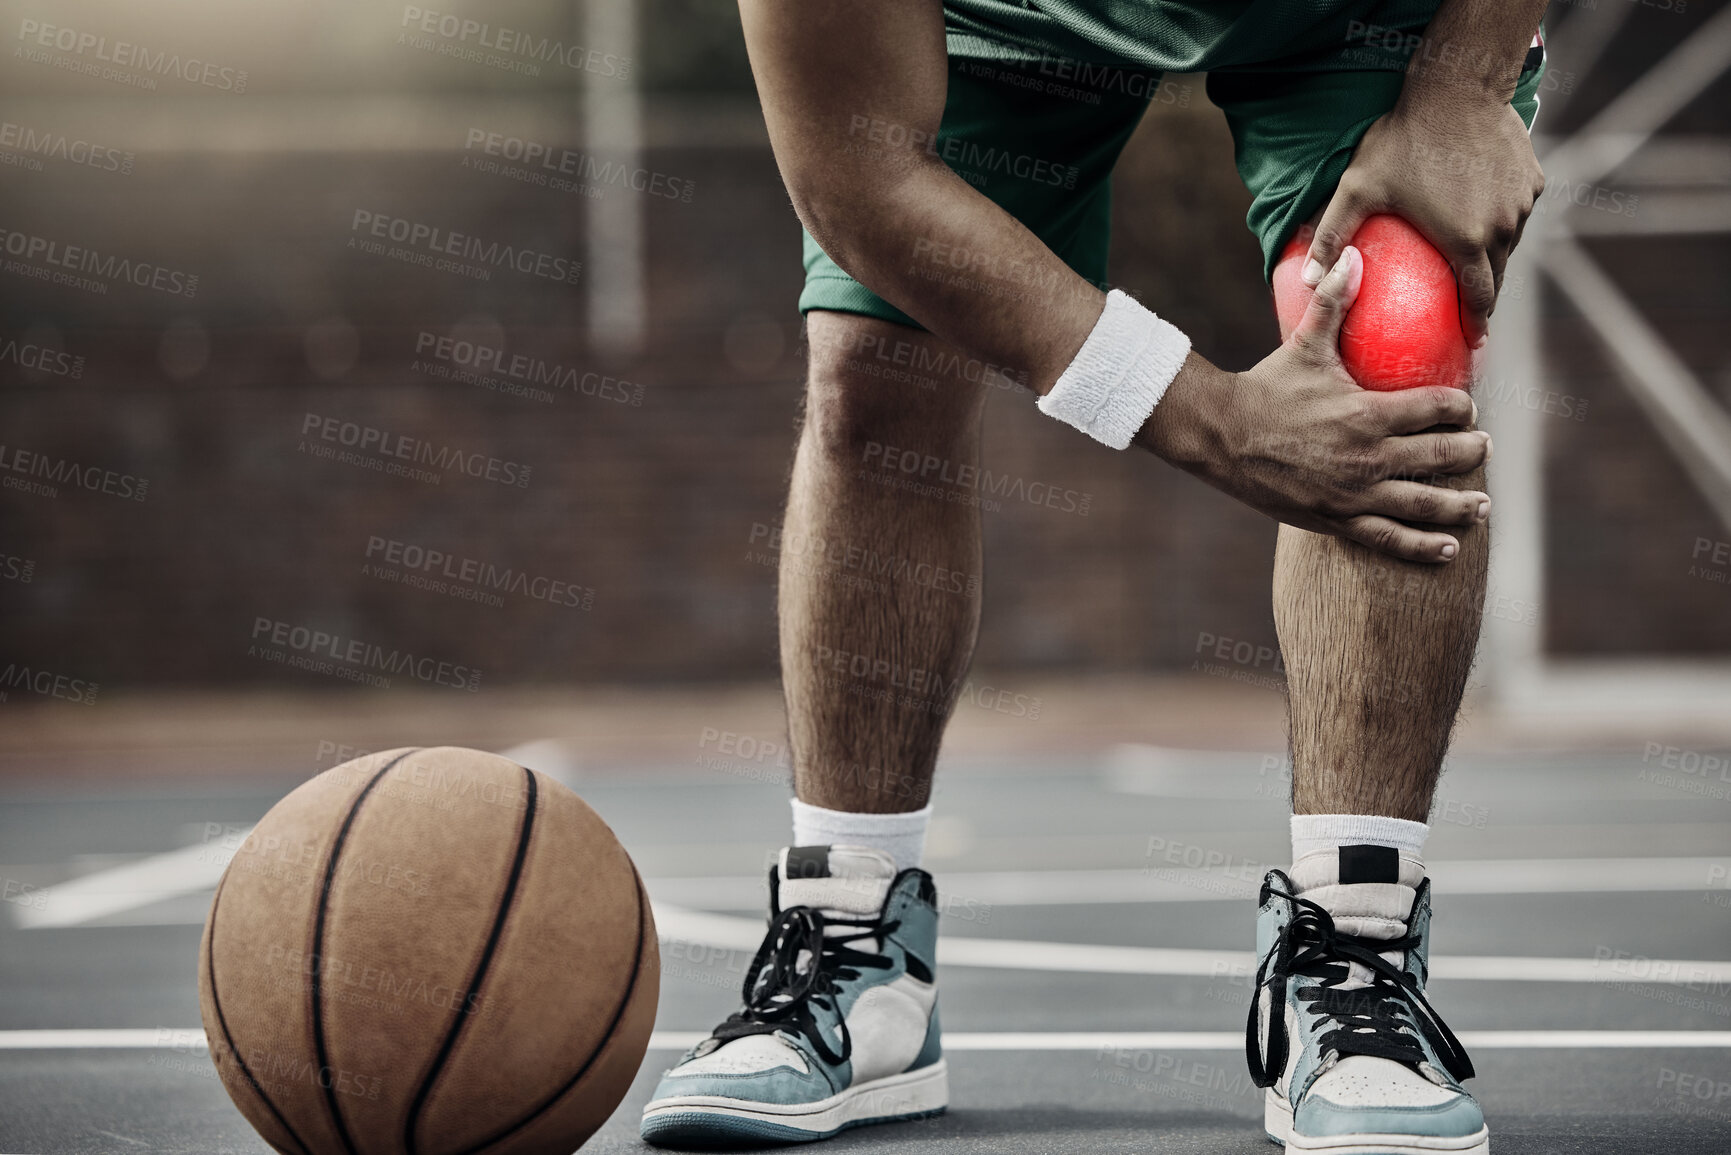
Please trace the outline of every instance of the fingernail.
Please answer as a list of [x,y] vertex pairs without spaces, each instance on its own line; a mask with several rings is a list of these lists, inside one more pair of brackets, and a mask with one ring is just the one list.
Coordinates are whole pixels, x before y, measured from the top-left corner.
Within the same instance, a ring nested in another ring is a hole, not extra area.
[[1443,545],[1440,552],[1443,558],[1447,559],[1451,559],[1456,555],[1458,547],[1453,541]]
[[1476,516],[1478,520],[1483,521],[1487,519],[1490,511],[1490,503],[1488,499],[1478,503],[1476,511]]
[[1488,462],[1491,458],[1493,450],[1493,444],[1490,436],[1488,433],[1484,435],[1485,451],[1485,460]]
[[1326,271],[1322,265],[1315,258],[1308,258],[1301,272],[1301,278],[1307,286],[1315,286],[1321,281]]
[[1471,418],[1469,423],[1476,426],[1478,422],[1479,411],[1476,402],[1472,402]]

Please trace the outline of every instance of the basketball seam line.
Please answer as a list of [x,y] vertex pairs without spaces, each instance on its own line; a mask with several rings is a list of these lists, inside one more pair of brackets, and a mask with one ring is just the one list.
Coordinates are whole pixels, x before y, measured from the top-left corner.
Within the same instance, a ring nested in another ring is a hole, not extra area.
[[589,1056],[568,1081],[544,1102],[516,1123],[462,1152],[458,1155],[474,1155],[516,1134],[543,1115],[570,1092],[585,1076],[609,1043],[613,1041],[620,1021],[632,1002],[638,980],[643,969],[647,905],[640,877],[633,863],[631,867],[636,892],[638,911],[637,941],[634,966],[618,1005],[598,1043]]
[[469,1009],[484,982],[501,939],[508,915],[514,903],[524,870],[536,817],[538,790],[533,771],[523,767],[527,782],[525,813],[512,865],[489,936],[450,1028],[414,1099],[404,1124],[404,1146],[409,1155],[417,1152],[416,1132],[419,1119],[471,1013]]
[[[328,903],[337,865],[349,832],[361,806],[374,788],[391,769],[425,748],[415,748],[397,757],[380,769],[367,784],[353,802],[334,841],[322,884],[316,914],[313,945],[315,967],[323,960],[322,946]],[[322,975],[315,975],[311,987],[311,1007],[315,1052],[321,1074],[330,1068],[322,1016]],[[324,1088],[325,1098],[340,1139],[349,1155],[357,1154],[336,1096],[335,1079],[327,1081]]]
[[306,1144],[270,1098],[257,1078],[252,1073],[234,1040],[222,1009],[215,971],[214,948],[216,914],[223,887],[219,882],[209,917],[210,930],[206,948],[206,967],[210,982],[212,1006],[228,1050],[250,1086],[302,1153],[310,1151],[310,1147]]

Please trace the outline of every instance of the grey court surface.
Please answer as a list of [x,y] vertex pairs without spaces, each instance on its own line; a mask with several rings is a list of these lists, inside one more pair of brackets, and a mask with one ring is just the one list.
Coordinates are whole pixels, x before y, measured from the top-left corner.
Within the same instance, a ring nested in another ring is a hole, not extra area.
[[[1286,857],[1284,783],[1276,758],[1123,748],[1097,758],[946,766],[928,856],[944,901],[941,1002],[950,1048],[952,1110],[939,1120],[862,1129],[830,1142],[830,1150],[1256,1152],[1269,1150],[1241,1057],[1255,878]],[[1497,1152],[1731,1152],[1731,781],[1713,758],[1633,754],[1460,756],[1443,783],[1429,853],[1437,888],[1432,1001],[1469,1046]],[[10,902],[0,920],[0,1152],[267,1151],[225,1096],[199,1043],[195,953],[210,889],[196,860],[212,829],[245,828],[306,773],[284,759],[280,774],[253,772],[226,782],[104,785],[51,775],[15,778],[0,791],[0,869]],[[776,766],[706,750],[696,764],[566,779],[613,825],[651,886],[664,941],[658,1040],[626,1102],[585,1150],[637,1152],[636,1114],[684,1034],[705,1030],[732,1010],[758,920],[766,855],[785,840],[787,810]]]

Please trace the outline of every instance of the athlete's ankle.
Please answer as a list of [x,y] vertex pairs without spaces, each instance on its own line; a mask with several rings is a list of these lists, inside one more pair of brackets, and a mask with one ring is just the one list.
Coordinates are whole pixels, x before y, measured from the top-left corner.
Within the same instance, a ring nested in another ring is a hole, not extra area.
[[927,830],[932,813],[931,803],[917,811],[889,814],[864,813],[833,810],[813,805],[794,797],[791,801],[793,816],[793,846],[860,846],[885,852],[893,859],[898,870],[920,867]]

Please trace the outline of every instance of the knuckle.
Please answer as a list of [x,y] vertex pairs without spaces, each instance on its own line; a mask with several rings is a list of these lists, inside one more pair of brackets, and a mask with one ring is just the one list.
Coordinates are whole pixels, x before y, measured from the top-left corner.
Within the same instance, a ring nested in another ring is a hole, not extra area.
[[1463,390],[1433,385],[1433,402],[1436,424],[1462,425],[1470,421],[1472,410],[1472,403],[1467,393]]
[[1456,456],[1452,439],[1446,436],[1436,436],[1429,439],[1429,443],[1423,455],[1423,461],[1435,472],[1443,472],[1455,464]]
[[1386,552],[1393,552],[1399,544],[1399,531],[1393,523],[1385,521],[1379,521],[1371,524],[1365,528],[1366,542],[1376,548]]

